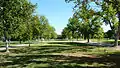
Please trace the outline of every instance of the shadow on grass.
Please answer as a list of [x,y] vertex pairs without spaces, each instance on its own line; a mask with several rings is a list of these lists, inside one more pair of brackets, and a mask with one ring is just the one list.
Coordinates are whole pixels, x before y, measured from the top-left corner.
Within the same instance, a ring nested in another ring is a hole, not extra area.
[[[0,61],[0,67],[6,68],[8,67],[15,68],[19,67],[20,68],[26,67],[27,68],[40,68],[44,67],[49,68],[119,68],[120,66],[120,52],[117,52],[113,54],[104,55],[101,57],[91,57],[87,56],[85,57],[81,57],[66,55],[54,55],[51,53],[60,53],[64,51],[68,52],[69,50],[70,52],[71,53],[76,51],[74,50],[82,51],[80,52],[85,52],[89,51],[94,48],[96,47],[94,46],[89,46],[82,44],[82,47],[80,44],[82,43],[76,43],[78,44],[71,42],[73,43],[68,43],[69,42],[65,43],[53,43],[57,45],[53,46],[46,46],[42,47],[44,46],[32,47],[24,47],[17,49],[10,49],[11,54],[16,54],[14,55],[9,55],[5,57],[2,57],[7,60],[3,62]],[[68,44],[72,46],[59,46],[56,44]]]
[[[72,56],[56,55],[23,55],[19,56],[8,56],[10,62],[8,62],[0,63],[0,66],[6,67],[9,66],[15,67],[13,66],[21,67],[25,67],[30,66],[28,65],[32,63],[36,64],[32,66],[36,67],[34,66],[41,64],[47,64],[49,65],[45,67],[50,68],[97,68],[95,67],[100,68],[118,68],[120,67],[119,62],[120,64],[120,58],[117,57],[112,57],[115,55],[109,55],[109,57],[94,58],[88,57],[76,57]],[[47,58],[45,61],[45,59],[43,60],[39,60],[43,58]],[[38,66],[38,68],[40,67],[42,66]],[[120,55],[118,56],[120,57]],[[85,65],[82,65],[83,64]],[[102,65],[99,65],[100,64]]]
[[0,47],[4,47],[6,46],[0,45]]
[[[89,51],[89,50],[94,48],[96,46],[91,46],[87,44],[74,42],[48,42],[50,43],[47,43],[51,45],[47,45],[34,47],[23,46],[22,48],[17,46],[8,46],[11,48],[18,48],[20,49],[16,49],[10,50],[10,52],[18,54],[19,53],[30,53],[34,51],[34,52],[37,51],[37,53],[41,54],[46,53],[53,53],[54,52],[59,53],[63,51],[71,50],[75,49],[79,49],[79,51],[84,51],[85,52]],[[62,44],[63,45],[58,45],[58,44]],[[70,45],[71,46],[66,46],[66,45]],[[55,45],[52,45],[53,44]]]
[[57,53],[61,53],[65,52],[70,53],[74,53],[79,51],[80,52],[87,52],[92,51],[90,50],[96,48],[92,46],[86,46],[88,47],[84,46],[65,46],[67,47],[61,46],[57,46],[57,44],[54,46],[46,46],[42,47],[44,46],[32,47],[22,47],[18,49],[10,49],[10,52],[16,54],[22,53],[31,54],[46,54]]
[[[106,40],[102,42],[105,43],[114,44],[115,43],[113,39],[113,41],[109,40]],[[120,39],[118,42],[119,46],[120,44]]]
[[89,46],[102,47],[114,47],[114,45],[110,43],[86,43],[74,42],[48,42],[48,44],[61,44],[74,46]]
[[89,46],[91,45],[87,44],[76,42],[48,42],[48,44],[62,44],[75,46]]

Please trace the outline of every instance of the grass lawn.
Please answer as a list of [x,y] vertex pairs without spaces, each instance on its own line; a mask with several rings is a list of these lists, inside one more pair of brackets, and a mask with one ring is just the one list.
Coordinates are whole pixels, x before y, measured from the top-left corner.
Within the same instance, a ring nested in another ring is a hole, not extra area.
[[110,47],[104,47],[90,46],[87,44],[72,42],[48,42],[50,43],[33,44],[32,43],[31,47],[19,47],[16,49],[10,49],[10,53],[6,53],[3,51],[0,52],[0,68],[119,68],[120,66],[120,51],[115,49],[116,48]]
[[[104,43],[109,43],[114,44],[114,40],[103,40]],[[118,42],[120,45],[120,40]]]
[[[105,39],[100,39],[102,40],[95,39],[91,39],[92,42],[96,42],[107,43],[114,44],[114,39],[107,39],[109,40]],[[120,40],[118,40],[119,45],[120,44]]]

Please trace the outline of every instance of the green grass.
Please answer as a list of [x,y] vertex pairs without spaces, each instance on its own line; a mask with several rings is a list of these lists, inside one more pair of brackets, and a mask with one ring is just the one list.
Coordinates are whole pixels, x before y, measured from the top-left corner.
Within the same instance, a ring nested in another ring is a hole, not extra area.
[[[92,42],[96,42],[100,43],[98,42],[103,43],[107,43],[114,44],[114,39],[100,39],[102,40],[96,39],[91,39]],[[119,45],[120,44],[120,40],[118,40]]]
[[10,49],[10,53],[8,53],[1,51],[0,54],[0,68],[92,68],[118,68],[120,67],[119,62],[120,64],[120,52],[119,50],[115,50],[115,48],[111,47],[103,47],[91,46],[87,44],[71,42],[47,42],[49,43],[36,44],[32,44],[31,47],[19,47],[16,49]]
[[[104,43],[107,43],[114,44],[114,40],[103,40]],[[120,40],[118,42],[120,45]]]

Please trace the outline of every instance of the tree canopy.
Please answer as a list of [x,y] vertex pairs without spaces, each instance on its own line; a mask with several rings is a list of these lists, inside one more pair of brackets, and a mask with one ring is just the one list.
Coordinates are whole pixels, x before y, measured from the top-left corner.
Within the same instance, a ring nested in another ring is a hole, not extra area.
[[[86,15],[82,16],[85,20],[85,17],[87,22],[88,20],[89,16],[91,18],[90,16],[97,15],[102,18],[100,20],[106,23],[107,25],[108,23],[113,31],[114,29],[114,35],[115,43],[116,47],[118,45],[118,41],[117,40],[119,39],[120,27],[120,1],[118,0],[64,0],[68,3],[73,2],[74,4],[74,9],[75,13],[77,13],[77,16],[78,14],[79,16],[78,12],[80,12],[81,12],[81,11],[85,13],[85,14]],[[97,6],[93,7],[95,6],[90,6],[91,3],[95,3],[93,4]],[[89,10],[92,9],[92,11],[88,11],[87,14],[85,10]],[[101,10],[96,10],[98,11],[94,10],[98,8],[101,8]],[[75,11],[79,11],[77,12]],[[89,14],[90,12],[90,15]]]
[[[6,42],[6,47],[8,51],[8,45],[7,41],[10,40],[17,40],[22,41],[35,39],[39,39],[41,35],[41,31],[44,31],[44,35],[45,33],[50,34],[50,37],[48,38],[56,38],[56,36],[55,29],[47,23],[49,22],[47,21],[43,23],[41,20],[47,20],[45,16],[39,16],[35,14],[33,13],[35,13],[36,5],[34,5],[30,2],[27,0],[0,0],[0,36],[3,37],[4,37],[4,39]],[[46,31],[44,30],[43,29],[45,24],[46,27],[44,28],[50,29]],[[44,19],[40,19],[43,17],[44,17]],[[46,33],[49,31],[51,33]]]

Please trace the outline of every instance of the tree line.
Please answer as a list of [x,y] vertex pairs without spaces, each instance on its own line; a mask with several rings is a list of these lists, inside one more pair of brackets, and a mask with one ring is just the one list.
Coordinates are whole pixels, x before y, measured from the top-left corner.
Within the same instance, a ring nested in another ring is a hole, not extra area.
[[6,43],[6,51],[8,51],[8,46],[9,40],[19,40],[20,42],[22,41],[26,41],[26,40],[30,42],[30,40],[36,39],[40,39],[42,38],[47,39],[56,38],[57,36],[57,34],[55,32],[55,28],[50,25],[47,18],[44,16],[42,16],[36,15],[35,11],[36,7],[36,5],[34,5],[30,2],[27,0],[0,0],[0,37],[2,37]]
[[[101,38],[103,35],[103,29],[101,28],[101,24],[105,23],[106,25],[110,25],[110,27],[112,31],[113,34],[114,32],[114,37],[113,35],[115,42],[115,46],[118,46],[118,41],[120,33],[120,1],[118,0],[64,0],[68,3],[72,3],[71,2],[74,4],[74,8],[73,9],[74,13],[72,19],[75,18],[76,20],[77,21],[73,23],[78,23],[78,22],[80,23],[80,27],[78,27],[82,30],[80,31],[78,31],[74,30],[74,26],[72,24],[73,29],[72,27],[72,30],[69,31],[67,28],[71,27],[68,25],[72,22],[69,21],[70,23],[69,22],[66,28],[64,28],[62,35],[63,33],[63,37],[65,34],[65,30],[66,32],[68,31],[71,35],[75,33],[75,32],[79,32],[80,33],[85,37],[88,39],[88,43],[89,42],[89,38],[92,37]],[[72,21],[74,21],[73,19]]]
[[[65,38],[70,39],[77,39],[77,40],[81,38],[82,39],[88,39],[88,43],[90,38],[91,40],[92,38],[95,39],[100,39],[104,38],[104,32],[102,26],[101,28],[102,23],[99,21],[100,20],[96,18],[98,17],[94,17],[92,18],[87,21],[83,20],[85,21],[82,20],[82,22],[80,18],[80,20],[77,18],[73,16],[73,17],[69,19],[69,24],[68,22],[67,27],[64,28],[62,32],[62,36],[65,40]],[[98,20],[95,20],[96,19]]]

